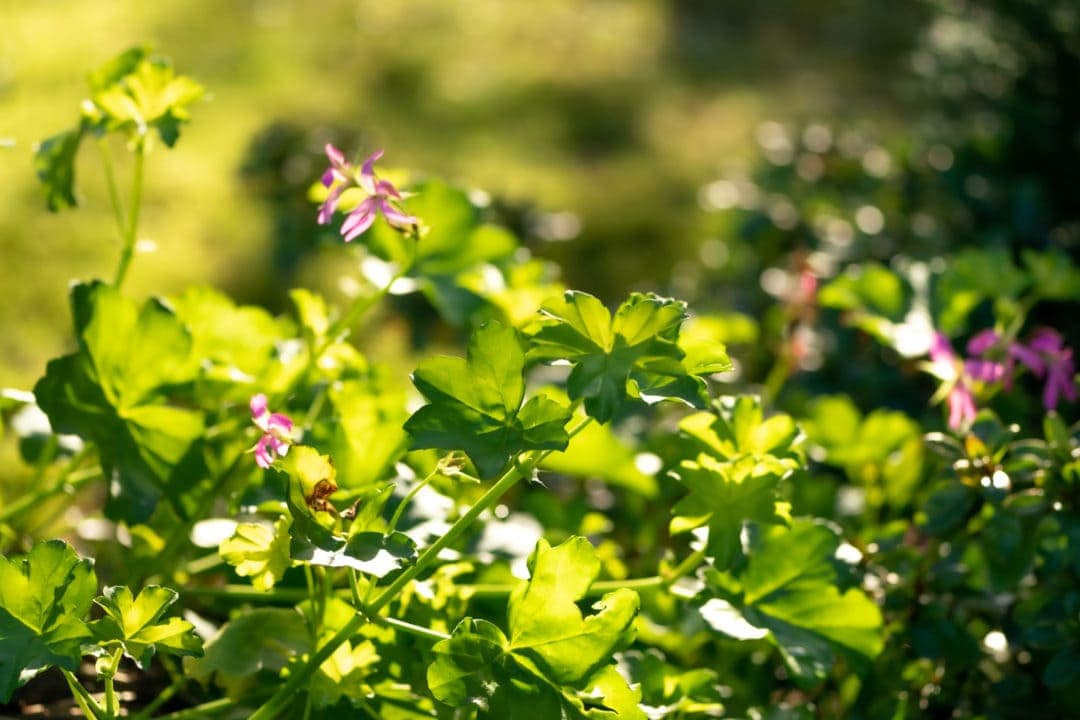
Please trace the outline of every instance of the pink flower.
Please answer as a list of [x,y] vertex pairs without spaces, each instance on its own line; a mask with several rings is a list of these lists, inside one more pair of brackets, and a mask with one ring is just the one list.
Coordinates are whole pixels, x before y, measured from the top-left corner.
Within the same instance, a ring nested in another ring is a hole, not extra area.
[[347,163],[342,152],[331,144],[326,144],[325,151],[330,163],[321,180],[324,186],[329,188],[329,194],[319,209],[318,224],[328,224],[336,210],[342,194],[354,183],[369,196],[350,212],[343,223],[340,232],[347,243],[365,232],[374,222],[380,212],[391,226],[401,230],[409,230],[417,225],[418,219],[403,212],[395,205],[404,198],[393,184],[376,176],[373,165],[383,156],[383,150],[378,150],[365,160],[358,175],[354,166]]
[[293,440],[292,436],[293,424],[292,420],[284,414],[278,413],[271,413],[268,408],[268,400],[264,394],[260,393],[252,397],[250,401],[250,408],[253,423],[264,433],[253,449],[257,466],[266,469],[271,467],[276,457],[282,457],[286,455]]
[[959,429],[968,425],[973,421],[977,413],[974,397],[966,377],[965,365],[955,353],[947,337],[937,331],[930,349],[930,371],[942,380],[943,384],[939,394],[945,392],[949,411],[948,424],[951,429]]
[[1041,328],[1035,332],[1026,346],[1015,342],[1009,351],[1012,356],[1031,370],[1034,375],[1041,378],[1045,375],[1046,381],[1043,394],[1044,408],[1055,409],[1062,396],[1073,403],[1078,398],[1074,378],[1076,372],[1072,349],[1065,347],[1061,334],[1050,328]]
[[1001,340],[1000,335],[992,329],[984,329],[971,338],[967,345],[967,352],[970,357],[964,362],[964,371],[971,379],[989,383],[1005,380],[1006,385],[1010,384],[1014,361],[1010,358],[1003,362],[981,357],[994,348]]

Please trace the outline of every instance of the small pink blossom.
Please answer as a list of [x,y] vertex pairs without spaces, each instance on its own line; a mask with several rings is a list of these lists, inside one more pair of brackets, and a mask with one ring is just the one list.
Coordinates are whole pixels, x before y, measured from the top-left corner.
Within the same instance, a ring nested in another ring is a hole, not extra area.
[[931,345],[930,352],[931,365],[930,370],[944,382],[942,388],[945,393],[949,412],[948,424],[951,429],[962,429],[973,421],[977,413],[974,396],[968,382],[965,365],[955,353],[947,337],[938,331]]
[[318,224],[329,224],[337,208],[342,194],[355,184],[369,196],[348,214],[340,230],[346,242],[350,242],[370,228],[380,213],[390,225],[400,230],[410,230],[418,224],[418,219],[401,211],[396,204],[404,198],[391,182],[377,178],[373,165],[383,156],[383,150],[376,151],[364,161],[358,174],[355,167],[346,162],[343,153],[333,145],[327,143],[325,150],[330,163],[321,180],[324,186],[329,188],[328,196],[319,209]]
[[271,467],[276,457],[283,457],[287,454],[292,441],[293,421],[287,416],[280,413],[273,413],[269,411],[267,398],[264,394],[260,393],[253,396],[250,401],[250,409],[253,423],[264,433],[253,448],[257,465],[265,469]]
[[1041,328],[1034,333],[1027,345],[1016,343],[1010,348],[1010,354],[1027,367],[1037,377],[1046,379],[1043,394],[1043,404],[1048,409],[1055,409],[1062,397],[1073,403],[1077,400],[1077,392],[1074,378],[1076,371],[1072,348],[1065,347],[1063,339],[1058,332],[1050,328]]

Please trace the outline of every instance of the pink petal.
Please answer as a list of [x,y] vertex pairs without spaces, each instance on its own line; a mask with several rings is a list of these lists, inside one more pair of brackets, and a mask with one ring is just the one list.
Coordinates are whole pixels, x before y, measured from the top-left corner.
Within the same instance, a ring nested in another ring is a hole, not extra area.
[[1052,353],[1060,351],[1063,347],[1063,341],[1061,335],[1051,328],[1041,328],[1033,334],[1028,344],[1031,349],[1039,352]]
[[1005,377],[1006,369],[1004,364],[993,361],[980,359],[968,359],[964,365],[966,374],[971,378],[985,382],[995,382]]
[[379,207],[387,221],[393,226],[401,228],[407,228],[417,223],[417,219],[398,210],[385,200],[379,200]]
[[970,355],[981,355],[994,346],[999,341],[1000,337],[993,329],[985,329],[972,337],[969,341],[967,347],[967,353]]
[[1009,355],[1014,358],[1031,370],[1033,374],[1040,377],[1044,374],[1046,367],[1041,355],[1037,352],[1019,343],[1013,343],[1009,348]]
[[263,435],[259,440],[255,447],[254,451],[256,463],[259,467],[266,469],[271,468],[273,461],[273,456],[270,447],[272,439],[269,435]]
[[347,186],[343,184],[331,190],[323,204],[319,206],[318,223],[321,225],[329,224],[331,221],[341,196]]
[[253,417],[260,416],[266,412],[268,408],[268,400],[266,395],[262,393],[258,393],[250,398],[249,406]]
[[345,158],[343,152],[332,144],[328,143],[324,146],[325,153],[333,166],[343,166],[345,163]]
[[381,179],[376,182],[376,194],[385,197],[391,197],[395,199],[402,199],[402,195],[390,181]]
[[270,446],[275,454],[280,457],[282,457],[286,455],[291,444],[279,438],[272,436],[266,436],[270,438]]
[[270,429],[276,428],[285,431],[286,433],[291,432],[293,425],[292,420],[286,415],[279,413],[271,413],[267,424]]
[[329,188],[333,183],[336,177],[335,171],[331,168],[328,168],[321,177],[321,182],[325,187]]
[[930,348],[930,356],[932,361],[937,362],[941,361],[948,362],[952,362],[956,356],[947,337],[942,332],[936,332]]
[[953,429],[960,429],[976,416],[976,410],[973,397],[968,389],[963,384],[958,384],[953,387],[948,397],[949,413],[948,425]]
[[375,195],[377,191],[373,166],[383,155],[384,151],[381,149],[376,151],[363,162],[359,182],[360,186],[370,195]]
[[374,198],[368,198],[359,205],[346,219],[341,228],[341,234],[343,235],[345,242],[349,242],[365,232],[374,222],[376,218],[376,211]]

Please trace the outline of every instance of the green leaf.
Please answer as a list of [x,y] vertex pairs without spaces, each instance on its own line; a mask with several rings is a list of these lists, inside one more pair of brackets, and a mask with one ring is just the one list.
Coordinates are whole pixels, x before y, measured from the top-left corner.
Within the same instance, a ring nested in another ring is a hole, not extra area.
[[606,595],[592,607],[596,612],[585,617],[577,605],[599,573],[600,563],[586,538],[575,537],[554,548],[541,539],[529,560],[530,580],[516,588],[509,599],[509,639],[491,622],[466,618],[455,629],[451,638],[434,646],[435,660],[428,668],[428,684],[434,696],[442,702],[457,707],[472,703],[481,708],[481,717],[572,718],[595,720],[621,718],[645,719],[637,704],[641,693],[630,689],[610,664],[612,653],[630,643],[639,602],[635,592],[622,588]]
[[1017,298],[1030,283],[1028,275],[1013,263],[1010,251],[1003,249],[967,249],[952,257],[936,286],[934,295],[938,309],[936,326],[949,337],[963,332],[967,324],[967,318],[978,305],[989,298]]
[[0,702],[7,702],[14,691],[43,670],[55,666],[75,671],[82,657],[81,644],[92,637],[85,620],[97,591],[97,582],[91,561],[81,559],[69,545],[58,539],[36,543],[27,555],[13,558],[0,557]]
[[328,443],[329,449],[337,464],[339,482],[343,488],[367,488],[386,476],[407,449],[408,436],[403,427],[408,416],[404,391],[375,380],[346,380],[335,383],[329,388],[327,396],[333,409],[333,421],[329,427],[315,433],[315,437],[321,437],[324,431],[329,431]]
[[[865,594],[854,587],[841,592],[837,586],[837,572],[832,562],[839,543],[836,533],[830,527],[800,518],[787,527],[765,527],[752,535],[746,564],[737,575],[710,570],[705,578],[717,597],[729,603],[745,622],[742,629],[757,628],[778,647],[790,671],[802,684],[811,684],[824,679],[838,656],[844,657],[862,672],[883,648],[881,611]],[[723,633],[727,624],[715,628]]]
[[37,176],[44,186],[46,194],[46,206],[52,212],[79,205],[75,196],[75,160],[84,133],[80,128],[63,132],[41,141],[35,150],[34,165]]
[[1032,278],[1032,291],[1042,298],[1060,301],[1073,301],[1080,300],[1080,270],[1065,253],[1056,250],[1040,253],[1030,249],[1023,251],[1023,260]]
[[585,293],[569,291],[561,299],[546,303],[542,309],[543,318],[533,327],[531,357],[546,361],[566,361],[574,365],[566,385],[572,399],[583,398],[587,414],[602,422],[607,422],[628,399],[638,399],[653,402],[664,399],[679,399],[693,406],[704,407],[707,397],[705,383],[698,375],[731,368],[723,360],[721,349],[711,354],[695,345],[690,368],[685,364],[686,352],[678,345],[680,324],[686,317],[685,303],[652,295],[636,293],[620,306],[613,317],[598,299]]
[[509,605],[510,644],[513,651],[535,656],[557,682],[573,684],[580,681],[609,659],[612,653],[632,640],[632,622],[640,605],[636,592],[620,589],[606,595],[594,606],[599,612],[584,618],[576,602],[582,599],[599,573],[600,563],[592,546],[585,538],[575,537],[554,548],[541,539],[529,560],[530,580],[517,587],[511,595]]
[[672,533],[685,532],[708,524],[707,553],[721,570],[729,567],[739,553],[741,528],[746,520],[764,523],[785,524],[790,521],[790,505],[778,499],[777,488],[782,479],[791,469],[776,458],[747,455],[725,463],[703,453],[694,461],[683,461],[672,475],[692,492],[673,507]]
[[164,58],[150,56],[147,48],[132,48],[111,61],[88,77],[92,95],[83,112],[85,120],[93,126],[105,131],[123,131],[134,137],[143,136],[150,127],[156,129],[163,142],[170,147],[174,145],[179,135],[179,126],[190,119],[188,106],[204,95],[204,89],[191,78],[176,74],[171,62]]
[[283,514],[270,527],[261,523],[242,523],[238,525],[233,536],[223,541],[219,547],[219,553],[224,560],[235,568],[237,574],[242,577],[250,577],[252,584],[256,589],[268,591],[280,580],[291,565],[289,528],[292,520]]
[[803,438],[800,430],[791,417],[781,413],[765,418],[759,397],[741,396],[736,398],[724,397],[717,401],[715,414],[706,412],[693,414],[680,421],[679,430],[688,439],[691,454],[706,453],[718,459],[730,459],[746,453],[759,456],[769,455],[788,461],[792,469],[802,463],[802,453],[799,446]]
[[207,387],[201,389],[200,395],[212,408],[220,404],[223,395],[234,401],[246,401],[253,393],[252,388],[274,365],[276,348],[291,329],[288,324],[277,320],[262,308],[251,306],[239,306],[218,290],[207,287],[190,287],[174,303],[176,314],[191,334],[192,354],[200,363],[200,382]]
[[104,644],[116,644],[143,669],[156,651],[179,656],[202,656],[202,640],[195,634],[192,623],[176,617],[163,619],[163,615],[178,598],[178,592],[164,587],[151,585],[142,589],[136,597],[124,586],[107,587],[103,595],[94,601],[106,612],[106,617],[90,624],[97,642]]
[[439,357],[423,362],[414,374],[413,383],[430,402],[408,418],[404,428],[412,435],[415,447],[465,451],[483,477],[493,477],[503,469],[511,458],[526,450],[547,449],[564,450],[570,440],[564,427],[570,418],[568,408],[543,396],[535,396],[522,406],[525,390],[524,371],[525,357],[515,331],[494,322],[490,322],[474,332],[470,340],[467,358]]
[[103,468],[110,479],[107,514],[131,522],[145,522],[164,493],[183,515],[183,500],[190,483],[172,477],[182,460],[203,432],[202,414],[166,403],[177,388],[193,380],[196,373],[190,334],[171,310],[157,300],[148,301],[140,307],[103,282],[73,285],[71,299],[79,351],[49,362],[45,375],[33,390],[55,432],[76,434],[97,444]]
[[818,294],[818,300],[822,306],[851,311],[860,311],[882,316],[892,320],[900,320],[907,303],[904,286],[899,276],[882,265],[875,263],[850,266],[845,273],[823,287]]
[[414,561],[416,557],[415,543],[401,532],[387,534],[371,531],[357,532],[345,537],[337,533],[335,519],[329,512],[318,508],[313,498],[325,498],[338,487],[335,482],[336,471],[329,457],[308,446],[295,446],[279,464],[287,476],[286,503],[292,518],[289,534],[291,538],[289,553],[290,559],[310,564],[331,567],[349,567],[380,578]]
[[244,612],[223,626],[206,644],[204,656],[190,665],[193,675],[204,678],[219,673],[230,678],[241,678],[265,670],[276,672],[283,670],[294,656],[311,648],[311,639],[303,616],[294,609],[257,608]]

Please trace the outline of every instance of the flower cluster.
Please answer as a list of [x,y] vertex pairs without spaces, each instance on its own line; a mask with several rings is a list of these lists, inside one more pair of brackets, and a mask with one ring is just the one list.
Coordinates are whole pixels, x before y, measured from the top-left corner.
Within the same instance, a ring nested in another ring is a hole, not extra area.
[[364,161],[359,171],[346,160],[341,150],[328,143],[324,148],[330,164],[320,180],[329,191],[327,197],[318,210],[318,224],[329,224],[345,191],[352,187],[359,187],[367,196],[346,217],[339,232],[347,243],[351,241],[369,229],[380,213],[391,226],[401,230],[412,230],[418,223],[417,218],[405,213],[395,205],[404,197],[391,182],[376,177],[373,165],[383,156],[383,150],[376,151]]
[[948,425],[956,430],[969,424],[975,418],[976,408],[973,387],[976,382],[985,384],[1002,383],[1006,390],[1011,389],[1018,365],[1024,367],[1036,377],[1045,380],[1042,398],[1046,410],[1055,409],[1062,398],[1075,403],[1077,394],[1074,376],[1076,371],[1072,348],[1065,347],[1062,335],[1050,328],[1040,328],[1034,332],[1026,344],[1018,341],[1008,341],[992,329],[983,330],[972,337],[966,347],[968,357],[962,361],[953,350],[947,337],[937,332],[930,350],[930,371],[944,382],[939,393],[946,398],[949,411]]
[[270,413],[268,406],[268,401],[266,395],[260,393],[252,397],[250,401],[250,409],[253,422],[263,433],[253,449],[257,466],[265,469],[269,468],[277,457],[282,457],[287,454],[290,446],[293,442],[293,421],[287,416],[281,413]]

